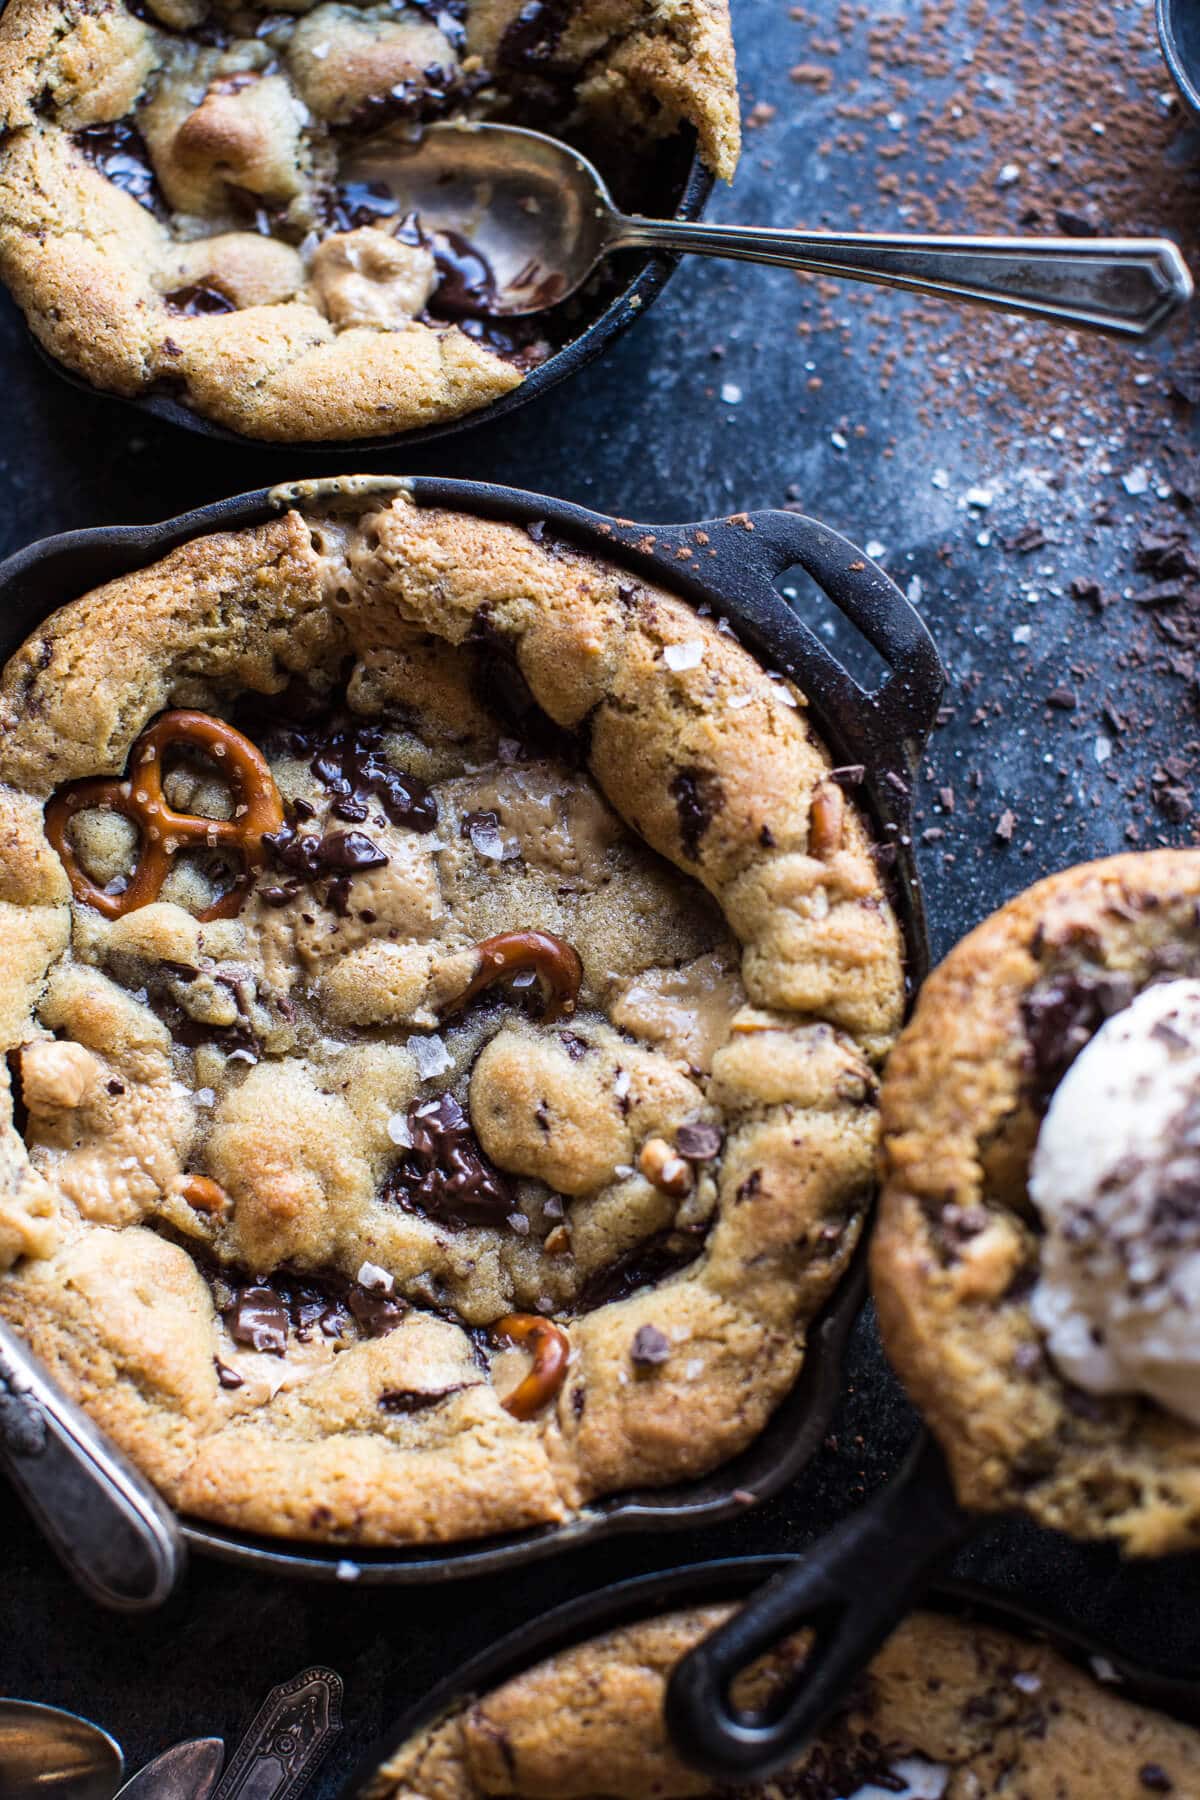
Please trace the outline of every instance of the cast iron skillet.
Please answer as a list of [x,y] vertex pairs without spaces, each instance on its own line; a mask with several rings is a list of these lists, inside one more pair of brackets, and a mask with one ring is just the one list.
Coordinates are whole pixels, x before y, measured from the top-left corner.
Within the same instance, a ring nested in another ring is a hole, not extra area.
[[[894,895],[905,936],[909,991],[920,985],[928,959],[924,914],[910,841],[910,785],[935,716],[945,677],[935,647],[919,618],[886,575],[842,536],[810,518],[767,511],[687,526],[642,525],[603,517],[565,502],[498,486],[433,478],[360,477],[300,482],[219,502],[163,524],[75,531],[32,545],[0,566],[0,656],[8,656],[58,606],[107,580],[143,567],[199,534],[260,524],[291,504],[318,503],[335,495],[407,492],[418,502],[521,524],[631,568],[729,620],[737,635],[768,665],[793,675],[809,700],[816,725],[839,763],[866,766],[860,795],[881,845],[894,846]],[[366,1583],[425,1583],[505,1569],[622,1531],[700,1527],[735,1515],[789,1483],[820,1446],[837,1397],[843,1348],[865,1290],[864,1244],[832,1299],[812,1327],[802,1374],[761,1435],[742,1455],[700,1480],[602,1499],[573,1522],[459,1545],[376,1552],[289,1545],[197,1523],[184,1524],[191,1547],[258,1570],[319,1580],[354,1579]],[[797,564],[809,572],[837,614],[867,639],[889,668],[881,687],[867,693],[779,595],[776,579]]]
[[1184,99],[1195,114],[1200,115],[1200,9],[1194,0],[1157,0],[1157,20],[1161,47],[1170,72]]
[[[930,1435],[922,1431],[893,1480],[751,1598],[744,1607],[681,1660],[670,1680],[665,1708],[672,1739],[685,1759],[722,1781],[760,1780],[790,1762],[838,1709],[872,1655],[935,1580],[939,1570],[984,1521],[959,1507],[942,1453]],[[815,1632],[812,1651],[769,1718],[736,1707],[730,1693],[738,1673],[782,1639],[806,1626]]]
[[[798,1565],[792,1557],[765,1556],[717,1561],[638,1578],[583,1596],[512,1632],[468,1662],[405,1713],[358,1763],[338,1800],[361,1800],[362,1792],[384,1762],[412,1736],[466,1702],[485,1695],[544,1660],[603,1633],[670,1611],[740,1599],[768,1579],[782,1580]],[[1119,1680],[1115,1690],[1124,1698],[1147,1706],[1190,1725],[1200,1726],[1200,1683],[1140,1668],[1112,1655],[1110,1650],[1043,1618],[1036,1612],[968,1582],[943,1582],[923,1602],[929,1609],[1045,1639],[1069,1660],[1087,1669],[1091,1658],[1102,1656]]]

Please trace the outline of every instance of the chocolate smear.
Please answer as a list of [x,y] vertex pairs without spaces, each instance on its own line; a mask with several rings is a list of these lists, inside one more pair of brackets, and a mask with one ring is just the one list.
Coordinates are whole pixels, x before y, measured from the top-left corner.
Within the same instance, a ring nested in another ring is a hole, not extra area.
[[695,1261],[703,1251],[707,1225],[693,1230],[668,1229],[652,1235],[607,1265],[595,1271],[583,1284],[574,1310],[578,1315],[627,1297],[643,1287],[655,1285]]

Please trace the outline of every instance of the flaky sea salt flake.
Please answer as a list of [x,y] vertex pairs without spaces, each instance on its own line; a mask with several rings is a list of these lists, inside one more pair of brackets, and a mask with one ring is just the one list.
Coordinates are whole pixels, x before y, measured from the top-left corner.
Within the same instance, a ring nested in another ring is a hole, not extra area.
[[676,672],[689,670],[698,666],[702,661],[704,648],[702,640],[690,640],[682,643],[666,645],[663,652],[663,660],[666,667]]

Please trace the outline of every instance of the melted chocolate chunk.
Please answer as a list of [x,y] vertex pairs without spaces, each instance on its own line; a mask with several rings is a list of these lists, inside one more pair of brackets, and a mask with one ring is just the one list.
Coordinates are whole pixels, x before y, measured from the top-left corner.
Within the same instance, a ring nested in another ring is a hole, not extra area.
[[676,1135],[676,1147],[680,1155],[688,1161],[701,1163],[713,1160],[720,1154],[724,1139],[721,1130],[714,1125],[706,1123],[692,1123],[681,1126]]
[[435,829],[438,821],[437,802],[422,781],[395,768],[384,759],[381,748],[385,730],[377,724],[360,724],[332,730],[315,749],[310,767],[313,774],[334,797],[330,812],[339,819],[360,822],[367,817],[370,798],[376,797],[391,822],[425,834]]
[[590,1276],[582,1286],[575,1308],[576,1313],[587,1312],[614,1301],[626,1298],[640,1288],[653,1285],[695,1261],[703,1250],[707,1230],[705,1226],[692,1230],[669,1229],[654,1234]]
[[161,209],[161,196],[145,142],[135,125],[126,119],[82,128],[74,134],[74,140],[86,157],[116,186],[130,195],[149,211]]
[[407,1304],[399,1298],[388,1296],[378,1291],[355,1285],[348,1292],[348,1305],[356,1321],[365,1335],[370,1338],[386,1335],[400,1323],[408,1309]]
[[228,313],[237,310],[237,304],[218,288],[205,283],[195,283],[172,292],[166,295],[167,304],[175,311],[191,316],[207,315]]
[[278,1292],[271,1286],[257,1285],[241,1289],[224,1316],[233,1341],[255,1351],[282,1356],[286,1353],[290,1321],[288,1310]]
[[1031,1102],[1039,1112],[1046,1110],[1054,1090],[1081,1051],[1108,1018],[1124,1008],[1133,999],[1135,983],[1129,974],[1082,967],[1058,971],[1038,983],[1024,998],[1021,1009],[1029,1048]]
[[551,347],[545,335],[545,322],[542,314],[507,319],[502,326],[494,321],[469,316],[458,319],[459,329],[465,334],[486,345],[496,354],[520,369],[527,370],[540,366],[551,353]]
[[437,232],[433,242],[433,252],[440,280],[431,302],[431,310],[438,316],[452,318],[488,315],[496,302],[497,292],[494,274],[486,258],[466,237],[452,229]]
[[[380,220],[393,219],[399,211],[399,201],[391,189],[381,182],[348,182],[338,186],[326,209],[328,223],[340,231],[347,231],[376,224]],[[406,244],[423,241],[419,230],[415,236],[402,225],[395,234]]]
[[433,1390],[387,1390],[379,1396],[378,1405],[384,1411],[392,1415],[410,1416],[432,1409],[454,1394],[464,1391],[472,1384],[457,1383],[444,1388]]
[[244,1386],[244,1378],[236,1371],[214,1357],[214,1363],[220,1387],[231,1391],[236,1390]]
[[384,1182],[384,1195],[408,1210],[431,1216],[454,1229],[469,1224],[501,1225],[515,1210],[515,1195],[507,1177],[486,1158],[458,1101],[447,1091],[435,1100],[411,1103],[407,1117],[412,1146]]
[[671,782],[669,791],[675,804],[683,848],[690,859],[696,860],[701,841],[723,802],[723,793],[720,782],[710,771],[697,767],[687,767],[679,771]]
[[[325,902],[339,917],[348,917],[351,911],[352,876],[356,873],[388,865],[389,858],[371,839],[361,832],[299,833],[288,823],[281,831],[263,839],[275,862],[301,881],[312,881],[326,875],[333,876],[325,895]],[[295,892],[271,888],[268,905],[285,905]]]

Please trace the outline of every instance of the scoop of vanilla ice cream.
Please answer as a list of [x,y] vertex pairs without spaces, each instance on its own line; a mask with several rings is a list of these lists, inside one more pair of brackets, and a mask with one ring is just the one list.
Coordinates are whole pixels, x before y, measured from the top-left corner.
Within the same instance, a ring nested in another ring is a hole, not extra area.
[[1029,1190],[1046,1228],[1039,1279],[1031,1298],[1031,1312],[1059,1369],[1075,1384],[1094,1393],[1137,1393],[1200,1425],[1200,980],[1173,980],[1145,989],[1127,1008],[1108,1019],[1077,1057],[1055,1092],[1040,1131],[1032,1162]]

